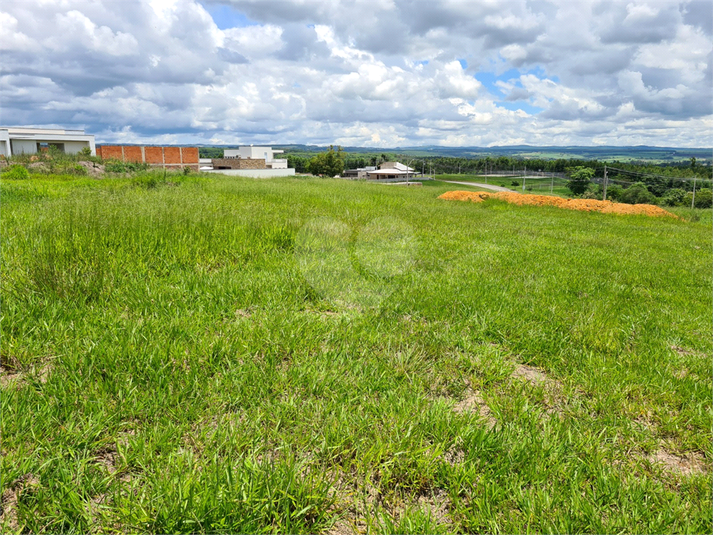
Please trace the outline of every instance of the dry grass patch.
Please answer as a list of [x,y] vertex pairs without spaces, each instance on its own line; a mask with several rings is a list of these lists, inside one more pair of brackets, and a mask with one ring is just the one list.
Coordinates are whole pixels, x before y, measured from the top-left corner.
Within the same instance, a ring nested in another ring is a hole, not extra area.
[[695,452],[691,452],[681,455],[677,455],[669,452],[661,448],[650,455],[646,459],[653,465],[660,465],[667,471],[676,474],[686,476],[705,473],[709,467],[708,467],[704,457],[699,453]]

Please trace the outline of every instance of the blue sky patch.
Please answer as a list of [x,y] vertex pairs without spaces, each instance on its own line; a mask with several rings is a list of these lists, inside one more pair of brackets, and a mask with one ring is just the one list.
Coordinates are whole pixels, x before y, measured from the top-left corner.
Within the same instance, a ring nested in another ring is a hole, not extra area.
[[518,69],[511,69],[497,76],[494,72],[478,72],[474,77],[486,87],[490,93],[496,96],[501,97],[505,96],[502,92],[499,87],[495,85],[495,81],[507,81],[513,78],[518,78],[521,74]]
[[227,5],[214,5],[204,5],[204,7],[212,17],[219,29],[223,30],[236,27],[242,27],[258,25],[258,23],[250,20],[242,13]]

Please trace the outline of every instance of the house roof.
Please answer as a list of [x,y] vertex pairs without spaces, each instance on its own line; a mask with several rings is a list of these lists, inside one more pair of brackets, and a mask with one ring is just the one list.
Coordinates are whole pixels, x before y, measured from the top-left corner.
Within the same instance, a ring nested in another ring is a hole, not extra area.
[[369,174],[376,174],[395,175],[399,175],[414,174],[414,169],[404,170],[393,168],[391,169],[382,169],[374,171],[370,171]]
[[380,165],[380,169],[385,169],[405,171],[414,172],[414,169],[407,166],[399,162],[385,162]]

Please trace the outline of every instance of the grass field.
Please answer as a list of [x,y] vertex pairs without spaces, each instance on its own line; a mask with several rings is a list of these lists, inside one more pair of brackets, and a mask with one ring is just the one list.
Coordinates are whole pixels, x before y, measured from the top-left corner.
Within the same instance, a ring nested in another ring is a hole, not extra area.
[[514,205],[492,200],[477,204],[437,200],[451,185],[408,188],[339,180],[147,176],[143,178],[5,181],[0,185],[2,253],[2,532],[303,533],[523,533],[711,533],[711,485],[712,211],[679,210],[682,220],[610,215]]

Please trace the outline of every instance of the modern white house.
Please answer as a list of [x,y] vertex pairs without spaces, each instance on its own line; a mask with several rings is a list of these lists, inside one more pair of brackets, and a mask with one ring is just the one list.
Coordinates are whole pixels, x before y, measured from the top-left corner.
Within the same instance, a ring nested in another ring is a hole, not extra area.
[[274,150],[270,147],[262,146],[241,146],[237,149],[228,149],[224,150],[224,158],[236,158],[257,160],[264,159],[266,168],[271,169],[287,169],[287,159],[278,159],[274,158],[274,154],[283,154],[284,150]]
[[225,149],[223,158],[200,159],[200,170],[205,172],[247,177],[260,178],[291,176],[295,174],[295,168],[288,168],[288,160],[275,158],[275,154],[282,154],[284,150],[274,150],[270,147],[264,146],[254,146],[242,146],[237,149]]
[[21,154],[34,154],[53,147],[68,154],[75,154],[86,148],[90,148],[92,156],[96,154],[95,139],[93,135],[86,134],[84,130],[75,130],[40,128],[16,127],[0,127],[0,155],[9,156]]

